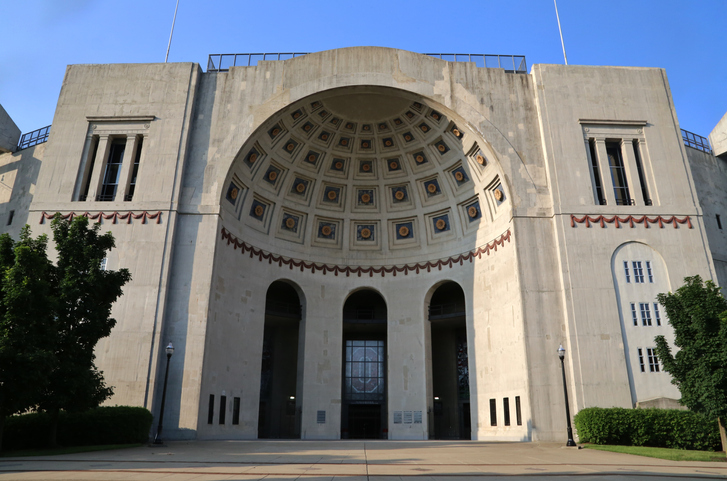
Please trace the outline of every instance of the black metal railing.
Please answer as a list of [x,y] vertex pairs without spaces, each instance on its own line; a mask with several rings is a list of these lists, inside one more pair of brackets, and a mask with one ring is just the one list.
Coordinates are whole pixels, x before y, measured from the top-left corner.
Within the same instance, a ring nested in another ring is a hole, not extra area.
[[47,126],[28,133],[23,134],[20,139],[18,146],[18,151],[47,141],[50,133],[51,125]]
[[682,137],[684,144],[689,147],[708,153],[712,154],[712,149],[708,139],[697,134],[695,134],[684,129],[681,129]]
[[[426,53],[425,55],[453,62],[473,62],[479,68],[503,68],[506,72],[519,73],[527,73],[527,66],[525,56],[515,55],[472,54]],[[208,58],[207,72],[221,72],[228,71],[230,67],[245,66],[256,66],[259,61],[278,61],[306,55],[309,52],[290,52],[288,53],[252,53],[230,54],[210,54]]]
[[307,55],[309,52],[293,52],[289,53],[253,53],[231,54],[213,54],[209,55],[207,67],[207,72],[222,71],[227,71],[230,67],[243,66],[256,66],[259,61],[276,61],[285,60],[296,57]]
[[426,53],[426,55],[452,62],[473,62],[477,67],[484,68],[503,68],[506,72],[517,73],[527,73],[527,68],[525,56],[519,55],[476,54],[464,54],[460,53],[456,54],[430,53]]
[[429,307],[429,318],[432,319],[434,318],[451,317],[464,315],[465,311],[465,305],[458,303],[445,303],[443,304],[431,304]]
[[301,318],[302,309],[301,308],[301,304],[281,301],[272,301],[268,300],[266,303],[266,313],[282,317]]

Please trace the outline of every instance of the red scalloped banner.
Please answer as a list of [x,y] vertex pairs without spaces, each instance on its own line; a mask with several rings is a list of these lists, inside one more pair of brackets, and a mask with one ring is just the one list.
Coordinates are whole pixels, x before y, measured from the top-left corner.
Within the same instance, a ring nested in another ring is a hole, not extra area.
[[571,227],[576,227],[576,223],[581,224],[585,223],[586,227],[591,227],[591,223],[598,223],[601,228],[605,228],[605,224],[615,224],[615,228],[620,228],[621,224],[628,224],[630,228],[635,228],[634,223],[643,224],[645,228],[649,228],[649,223],[654,224],[658,224],[658,228],[664,228],[664,224],[672,224],[675,229],[678,228],[678,224],[687,224],[689,229],[693,228],[690,217],[686,216],[680,219],[675,216],[668,217],[658,216],[651,218],[645,215],[640,217],[630,215],[625,217],[620,217],[616,215],[608,217],[602,215],[596,216],[585,215],[579,218],[571,213]]
[[[142,212],[137,214],[133,212],[120,213],[120,212],[115,211],[112,213],[99,212],[94,214],[88,212],[80,213],[71,212],[66,214],[62,214],[62,218],[72,220],[74,217],[83,216],[95,221],[99,222],[103,219],[107,220],[112,219],[112,224],[116,224],[118,220],[126,220],[126,224],[131,224],[131,219],[142,219],[142,224],[146,223],[147,219],[156,220],[156,224],[160,224],[162,211],[151,213],[147,211]],[[56,213],[50,214],[43,211],[40,220],[39,224],[43,224],[45,219],[52,219]]]
[[233,249],[241,248],[241,255],[249,252],[250,258],[257,257],[259,261],[267,260],[269,264],[276,263],[281,267],[285,264],[291,269],[299,268],[302,272],[307,269],[314,273],[320,270],[324,275],[332,271],[336,277],[340,273],[349,276],[356,273],[359,277],[363,274],[368,274],[370,278],[375,274],[379,274],[383,277],[387,274],[397,275],[397,272],[403,272],[406,276],[410,271],[418,274],[423,270],[430,272],[433,267],[441,270],[444,265],[451,268],[456,264],[463,265],[464,261],[472,262],[476,256],[479,260],[483,254],[490,255],[490,251],[497,251],[498,246],[504,246],[505,241],[510,242],[511,238],[511,233],[510,229],[491,242],[466,253],[444,259],[422,263],[373,267],[328,265],[323,263],[307,262],[302,260],[285,257],[264,251],[236,238],[223,227],[221,231],[221,238],[227,241],[227,245],[233,244]]

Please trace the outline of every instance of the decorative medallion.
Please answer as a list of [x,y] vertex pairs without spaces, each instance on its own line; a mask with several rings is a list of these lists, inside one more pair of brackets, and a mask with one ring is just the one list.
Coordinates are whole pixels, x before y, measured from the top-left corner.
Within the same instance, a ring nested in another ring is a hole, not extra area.
[[405,186],[392,187],[392,194],[394,203],[399,203],[407,201],[408,197],[407,190]]
[[438,121],[442,118],[442,114],[434,110],[433,109],[430,113],[430,117],[437,121]]
[[368,174],[373,172],[373,161],[369,160],[363,160],[359,162],[359,173],[363,173]]
[[367,193],[365,193],[361,195],[360,200],[362,204],[369,204],[371,201],[371,195]]
[[292,140],[290,140],[286,143],[285,148],[285,149],[288,153],[292,153],[296,147],[298,143]]
[[264,177],[262,178],[269,183],[274,185],[280,174],[280,169],[277,168],[272,165],[270,165],[267,170]]
[[318,114],[321,118],[326,118],[324,117],[328,116],[328,112],[325,110],[321,110]]
[[360,234],[361,238],[365,239],[369,239],[371,237],[372,233],[370,229],[368,228],[363,228],[362,230],[361,228]]
[[406,132],[403,136],[404,139],[407,143],[413,141],[414,139],[413,135],[409,132]]
[[399,118],[396,118],[393,120],[395,125],[399,126],[402,125],[403,121]]
[[369,140],[362,140],[361,143],[361,148],[364,149],[369,149],[371,146],[371,141]]
[[502,201],[504,197],[504,195],[501,189],[498,186],[493,192],[494,196],[497,201]]
[[421,111],[422,107],[423,107],[421,103],[417,102],[415,102],[412,104],[412,108],[417,109],[415,110]]
[[422,165],[426,163],[427,163],[427,159],[424,153],[422,152],[418,152],[414,154],[414,159],[417,164]]
[[430,127],[425,123],[423,123],[419,125],[420,130],[425,133],[429,131],[430,129]]
[[330,236],[332,232],[332,228],[328,225],[323,225],[321,229],[321,231],[322,235],[326,236]]
[[408,236],[410,232],[408,227],[406,226],[400,226],[398,230],[399,236],[404,237],[402,238],[408,237]]
[[319,139],[325,142],[327,142],[330,136],[330,133],[324,131],[319,135]]
[[306,157],[306,161],[311,164],[315,164],[320,154],[317,153],[312,151],[309,151]]
[[454,174],[456,180],[459,182],[463,181],[464,179],[465,178],[463,173],[459,171],[456,171]]
[[326,189],[327,191],[326,196],[329,201],[334,201],[334,203],[337,199],[338,195],[338,191],[332,188],[328,188]]
[[254,200],[252,204],[250,212],[250,216],[258,220],[262,221],[264,216],[265,212],[266,205],[256,200]]
[[383,138],[383,143],[384,147],[391,147],[395,144],[394,143],[392,138],[385,138],[384,140]]
[[347,147],[349,145],[350,141],[350,139],[345,137],[341,137],[339,141],[339,145],[343,147]]
[[349,130],[353,130],[355,126],[356,125],[350,122],[347,122],[344,127],[345,129]]
[[407,111],[405,115],[406,115],[407,118],[411,119],[416,115],[413,112],[409,111]]
[[370,132],[371,130],[371,125],[367,124],[364,124],[362,127],[362,131],[366,132]]
[[335,171],[342,172],[344,168],[344,163],[343,159],[334,158],[332,161],[331,165],[331,169]]
[[426,190],[428,197],[431,197],[436,195],[441,194],[441,190],[437,180],[435,179],[431,179],[433,180],[426,181],[424,182],[424,186]]
[[452,173],[458,186],[463,184],[467,182],[469,179],[463,167],[461,166],[458,167],[452,171]]
[[398,159],[389,159],[388,162],[388,167],[389,171],[397,171],[401,170],[401,166]]
[[303,130],[307,132],[309,132],[313,129],[314,125],[309,122],[306,122],[303,126]]
[[477,207],[474,205],[472,205],[468,207],[467,212],[470,219],[474,219],[478,217],[479,212]]
[[276,125],[268,131],[268,134],[271,139],[273,139],[279,135],[282,131],[281,127],[278,125]]
[[378,125],[379,131],[383,131],[388,129],[388,127],[386,123],[381,123]]
[[305,195],[309,182],[309,181],[296,177],[291,189],[291,193],[301,195]]
[[329,121],[332,125],[336,126],[340,123],[340,119],[336,117],[334,117]]
[[305,184],[301,183],[300,183],[298,184],[297,184],[295,189],[297,192],[302,193],[304,192],[306,187]]
[[293,230],[295,228],[296,224],[296,220],[292,217],[287,217],[284,222],[285,227],[289,230]]
[[448,215],[445,214],[434,218],[433,221],[434,223],[435,233],[439,233],[451,230],[450,229]]
[[300,118],[303,115],[301,110],[299,109],[297,110],[291,114],[293,119],[296,120]]
[[231,182],[228,188],[227,194],[226,197],[229,202],[234,206],[236,203],[237,198],[238,198],[240,193],[240,189],[235,183]]
[[314,110],[322,106],[322,103],[320,101],[316,101],[311,104],[312,109],[314,109]]
[[481,165],[486,165],[486,158],[480,153],[478,153],[475,158],[477,162]]
[[395,224],[395,229],[394,231],[396,236],[396,240],[410,239],[413,238],[413,223],[409,221],[410,222],[404,222]]
[[443,155],[450,150],[449,149],[449,148],[444,141],[441,140],[437,142],[436,141],[435,146],[438,152]]
[[334,239],[335,235],[336,225],[332,223],[321,222],[319,223],[318,236],[319,238]]

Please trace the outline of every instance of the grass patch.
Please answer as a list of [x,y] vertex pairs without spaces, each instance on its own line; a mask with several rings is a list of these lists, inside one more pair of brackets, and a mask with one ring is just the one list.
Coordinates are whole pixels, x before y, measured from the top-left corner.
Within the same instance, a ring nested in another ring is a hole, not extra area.
[[727,461],[727,458],[724,452],[701,451],[637,446],[606,445],[582,444],[584,448],[613,452],[629,454],[663,459],[677,461],[694,461],[723,462]]
[[10,451],[4,451],[0,453],[0,457],[13,457],[36,456],[48,456],[86,452],[101,451],[132,448],[143,446],[143,444],[115,444],[111,445],[101,445],[79,446],[61,447],[54,449],[34,449]]

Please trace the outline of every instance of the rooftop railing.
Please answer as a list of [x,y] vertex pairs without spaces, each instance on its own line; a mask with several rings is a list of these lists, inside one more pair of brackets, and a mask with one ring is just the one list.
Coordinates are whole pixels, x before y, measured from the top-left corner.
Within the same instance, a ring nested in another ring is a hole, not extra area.
[[706,138],[683,129],[681,129],[682,136],[684,144],[689,147],[708,153],[712,154],[712,149],[708,139]]
[[51,125],[47,126],[28,133],[23,134],[20,139],[18,146],[18,150],[22,150],[47,141],[50,133]]
[[[453,62],[471,62],[481,68],[503,68],[506,72],[519,73],[527,73],[526,56],[516,55],[468,54],[425,53],[425,55]],[[259,61],[278,61],[306,55],[309,53],[294,53],[253,53],[231,54],[211,54],[208,59],[207,72],[221,72],[228,71],[230,67],[243,66],[256,66]]]

